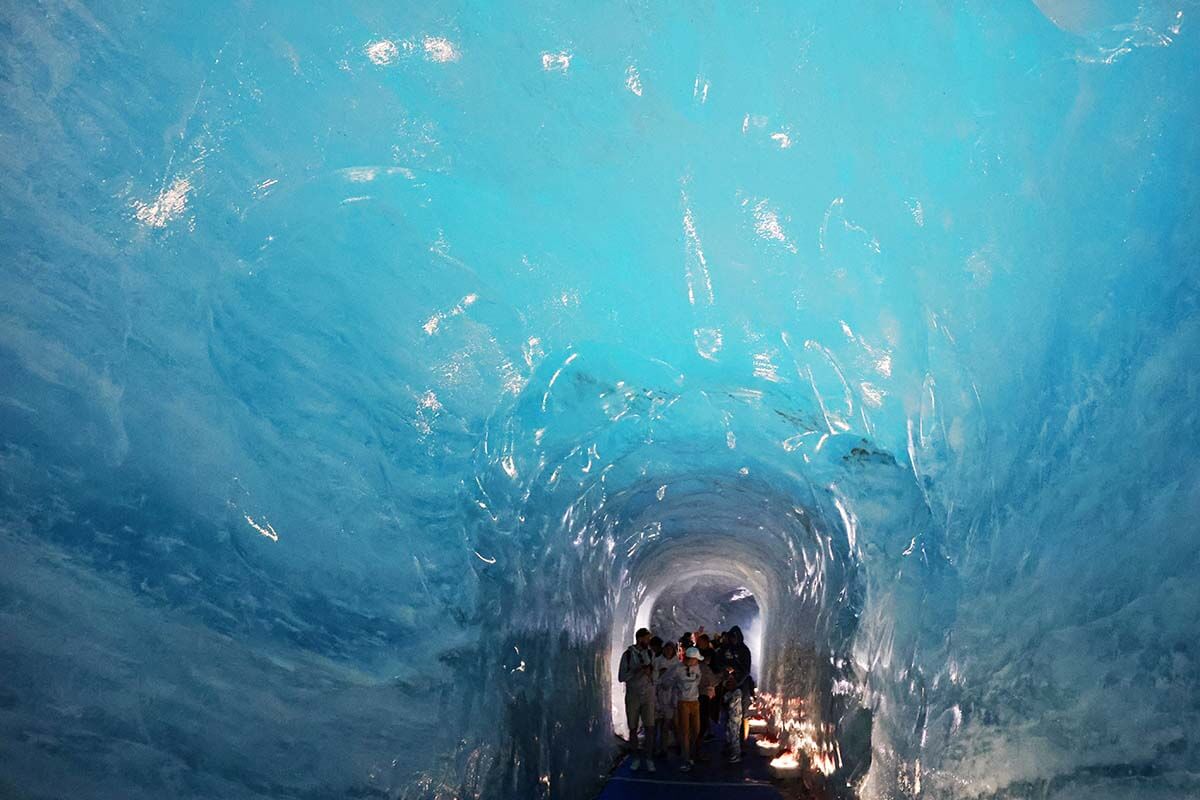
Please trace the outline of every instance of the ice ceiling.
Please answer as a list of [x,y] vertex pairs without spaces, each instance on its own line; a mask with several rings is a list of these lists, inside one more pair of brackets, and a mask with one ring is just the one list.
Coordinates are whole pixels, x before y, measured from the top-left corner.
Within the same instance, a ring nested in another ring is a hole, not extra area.
[[9,798],[588,798],[613,751],[611,660],[635,624],[697,585],[754,594],[760,686],[841,743],[869,717],[869,747],[832,779],[865,798],[1176,798],[1200,795],[1200,491],[1198,193],[1200,56],[1195,1],[803,4],[511,3],[86,3],[51,0],[0,6],[0,795]]

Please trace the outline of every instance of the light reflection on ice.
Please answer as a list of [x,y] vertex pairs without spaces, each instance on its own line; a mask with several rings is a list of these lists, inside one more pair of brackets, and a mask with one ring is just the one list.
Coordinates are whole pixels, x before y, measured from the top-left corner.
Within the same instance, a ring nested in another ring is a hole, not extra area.
[[443,37],[426,36],[423,41],[424,52],[429,60],[442,63],[458,61],[461,55],[455,45],[449,40]]
[[149,203],[138,201],[134,203],[135,215],[137,220],[148,227],[163,228],[170,222],[182,215],[186,208],[189,194],[192,190],[191,182],[186,178],[178,178],[168,187],[162,190],[154,200]]
[[636,66],[631,64],[626,68],[626,79],[625,84],[629,91],[640,98],[643,93],[643,88],[640,76]]
[[368,43],[365,47],[365,51],[369,59],[375,64],[380,66],[391,64],[399,58],[400,50],[394,41],[386,39],[382,39]]
[[541,58],[541,62],[543,70],[548,71],[554,71],[566,73],[570,66],[573,54],[564,50],[563,51],[553,52],[547,51],[542,53]]

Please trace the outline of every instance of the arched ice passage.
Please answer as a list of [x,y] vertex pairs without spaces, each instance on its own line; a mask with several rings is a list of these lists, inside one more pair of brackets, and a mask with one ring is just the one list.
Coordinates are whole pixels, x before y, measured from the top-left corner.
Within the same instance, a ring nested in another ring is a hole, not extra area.
[[[809,723],[784,734],[797,749],[830,747],[873,701],[871,674],[908,657],[930,616],[925,593],[952,590],[952,573],[931,536],[923,497],[891,457],[860,437],[823,434],[816,419],[806,432],[804,419],[783,395],[691,389],[671,366],[601,349],[576,354],[532,380],[508,411],[491,419],[480,477],[468,490],[478,511],[479,558],[485,562],[538,555],[522,565],[520,586],[504,581],[495,587],[500,607],[512,609],[505,644],[521,659],[534,639],[577,641],[598,654],[583,665],[574,649],[536,650],[550,674],[561,674],[560,657],[575,670],[570,686],[520,682],[522,717],[510,751],[513,785],[534,785],[543,773],[521,775],[524,763],[545,746],[605,747],[563,735],[561,709],[579,710],[578,728],[624,734],[623,693],[615,674],[621,651],[649,618],[659,595],[680,584],[708,578],[750,590],[758,605],[762,623],[755,646],[759,686],[777,707],[777,722]],[[906,691],[890,700],[910,707],[887,749],[901,770],[908,736],[902,729],[923,713],[924,698]],[[562,774],[551,773],[551,782],[578,780],[565,765],[581,753],[565,753]],[[757,448],[759,440],[786,441],[796,442],[790,447]],[[631,380],[604,380],[616,366]],[[876,734],[877,742],[889,741],[886,723]],[[847,764],[840,776],[854,775],[859,764]],[[884,610],[869,609],[873,598]]]

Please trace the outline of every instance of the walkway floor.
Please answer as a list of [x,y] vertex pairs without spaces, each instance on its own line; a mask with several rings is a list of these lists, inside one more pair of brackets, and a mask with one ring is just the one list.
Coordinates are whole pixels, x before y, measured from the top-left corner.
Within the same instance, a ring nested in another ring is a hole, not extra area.
[[679,755],[672,754],[666,758],[656,760],[656,773],[649,773],[644,768],[634,773],[630,768],[630,760],[627,756],[612,775],[597,800],[781,800],[784,796],[770,781],[767,759],[759,755],[752,742],[740,765],[727,765],[722,755],[720,741],[705,744],[702,753],[710,761],[698,763],[691,772],[679,772]]

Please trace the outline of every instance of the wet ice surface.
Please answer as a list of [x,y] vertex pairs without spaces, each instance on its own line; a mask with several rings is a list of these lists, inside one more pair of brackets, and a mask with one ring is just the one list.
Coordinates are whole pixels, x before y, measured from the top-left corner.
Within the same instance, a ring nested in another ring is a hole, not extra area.
[[1197,76],[1196,3],[1046,3],[964,8],[908,2],[874,12],[771,6],[668,12],[659,8],[357,4],[335,11],[213,2],[186,9],[56,2],[0,8],[0,552],[0,794],[9,797],[586,797],[611,754],[610,649],[676,576],[697,569],[753,591],[764,620],[760,684],[846,737],[859,707],[873,711],[870,773],[853,779],[864,797],[1175,798],[1199,794],[1200,598],[1194,529],[1198,514]]

